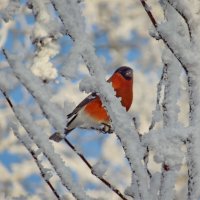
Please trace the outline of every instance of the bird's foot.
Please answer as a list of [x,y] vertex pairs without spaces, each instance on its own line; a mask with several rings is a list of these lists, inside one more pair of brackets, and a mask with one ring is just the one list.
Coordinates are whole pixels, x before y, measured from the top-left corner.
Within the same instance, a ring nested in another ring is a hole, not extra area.
[[111,125],[106,124],[102,123],[103,127],[101,128],[101,132],[103,132],[105,134],[112,134],[114,131],[111,126]]

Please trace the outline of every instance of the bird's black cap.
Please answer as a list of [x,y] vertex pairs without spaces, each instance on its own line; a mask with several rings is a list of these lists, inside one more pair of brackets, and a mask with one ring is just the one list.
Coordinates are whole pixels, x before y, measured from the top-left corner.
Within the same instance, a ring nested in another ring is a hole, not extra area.
[[119,73],[127,80],[131,80],[133,77],[133,71],[130,67],[124,66],[123,66],[119,68],[115,71],[115,73]]

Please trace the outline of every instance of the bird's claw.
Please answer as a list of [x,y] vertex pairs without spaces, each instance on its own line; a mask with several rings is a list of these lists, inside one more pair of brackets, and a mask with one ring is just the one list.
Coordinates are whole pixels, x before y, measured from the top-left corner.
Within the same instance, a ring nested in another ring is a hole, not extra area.
[[65,137],[62,133],[58,132],[55,132],[54,134],[49,137],[49,139],[55,141],[55,142],[59,142]]
[[110,125],[106,124],[103,123],[102,125],[104,126],[101,128],[101,132],[103,132],[105,134],[112,134],[114,131]]

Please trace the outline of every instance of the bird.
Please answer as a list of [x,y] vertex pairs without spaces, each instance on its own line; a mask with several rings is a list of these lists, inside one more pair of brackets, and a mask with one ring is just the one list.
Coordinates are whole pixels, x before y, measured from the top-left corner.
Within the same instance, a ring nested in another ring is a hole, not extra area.
[[[78,128],[95,129],[96,127],[103,126],[102,130],[105,132],[111,133],[113,132],[111,128],[110,122],[110,118],[100,99],[100,98],[96,92],[93,92],[77,105],[73,111],[69,114],[67,116],[68,121],[64,131],[65,136],[69,134],[73,129]],[[125,66],[120,66],[106,82],[111,83],[113,88],[116,93],[116,97],[120,97],[122,106],[128,111],[131,106],[133,99],[133,72],[132,68]],[[60,142],[63,138],[59,132],[56,132],[48,138],[51,140],[53,140],[56,142]]]

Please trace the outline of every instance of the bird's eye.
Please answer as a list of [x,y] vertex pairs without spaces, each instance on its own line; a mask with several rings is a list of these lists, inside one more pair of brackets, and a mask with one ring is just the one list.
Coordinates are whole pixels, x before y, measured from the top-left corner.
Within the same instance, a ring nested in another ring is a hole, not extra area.
[[126,70],[125,76],[128,77],[132,77],[132,72],[133,71],[129,70],[127,72]]

